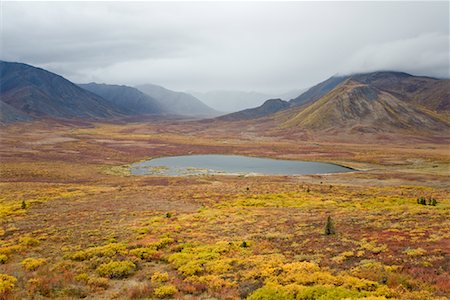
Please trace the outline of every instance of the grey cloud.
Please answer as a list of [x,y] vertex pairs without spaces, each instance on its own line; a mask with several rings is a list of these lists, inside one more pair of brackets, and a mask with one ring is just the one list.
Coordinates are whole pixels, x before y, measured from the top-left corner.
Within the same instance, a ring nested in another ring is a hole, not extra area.
[[425,74],[431,76],[447,78],[450,76],[449,71],[449,44],[450,36],[446,34],[431,33],[417,36],[413,38],[398,40],[381,44],[366,46],[351,57],[342,68],[342,73],[361,72],[365,72],[383,69],[384,70],[394,70],[399,69],[417,75]]
[[2,2],[1,59],[25,62],[47,68],[77,82],[94,81],[134,85],[151,82],[180,90],[192,90],[237,89],[276,93],[309,86],[333,74],[388,69],[448,78],[449,2],[165,2],[50,2]]

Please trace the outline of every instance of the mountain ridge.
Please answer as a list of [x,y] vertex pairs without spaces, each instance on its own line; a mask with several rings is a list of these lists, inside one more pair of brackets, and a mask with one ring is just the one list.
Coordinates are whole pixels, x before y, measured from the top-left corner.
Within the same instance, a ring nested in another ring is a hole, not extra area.
[[[106,100],[90,92],[83,89],[61,76],[40,68],[36,68],[30,65],[20,63],[0,61],[0,73],[1,81],[0,90],[1,102],[7,105],[8,109],[14,108],[14,110],[32,119],[45,117],[66,118],[82,118],[91,119],[114,118],[122,115],[120,111],[115,108],[110,106]],[[8,119],[3,117],[3,122]]]
[[286,112],[284,118],[280,125],[281,128],[290,128],[297,127],[305,129],[319,130],[325,130],[338,128],[341,130],[376,131],[401,129],[408,130],[437,131],[444,130],[449,128],[449,123],[438,117],[418,107],[399,99],[390,93],[369,85],[358,82],[352,79],[347,80],[320,99],[311,103],[297,112]]
[[135,88],[155,99],[164,107],[169,110],[173,113],[182,115],[193,116],[212,116],[220,114],[215,110],[205,104],[201,101],[195,97],[187,93],[183,92],[179,92],[173,91],[161,86],[153,84],[145,84],[136,86]]
[[128,115],[153,114],[163,114],[168,112],[158,101],[135,88],[124,85],[98,84],[100,83],[91,82],[91,83],[77,85],[98,95],[109,101],[114,105],[119,107]]

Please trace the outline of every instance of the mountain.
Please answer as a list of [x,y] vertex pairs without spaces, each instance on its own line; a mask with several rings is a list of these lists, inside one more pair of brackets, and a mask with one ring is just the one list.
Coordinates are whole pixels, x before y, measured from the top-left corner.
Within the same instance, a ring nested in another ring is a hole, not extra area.
[[160,103],[165,110],[169,111],[174,114],[194,116],[209,116],[218,115],[218,112],[208,106],[202,102],[198,99],[191,95],[183,92],[178,92],[167,89],[163,87],[151,84],[147,84],[143,85],[140,85],[135,88],[155,99]]
[[[301,106],[302,105],[316,100],[323,96],[338,85],[349,77],[332,77],[310,88],[301,94],[301,95],[289,100],[282,104],[280,103],[274,106],[271,105],[270,109],[263,107],[266,103],[260,106],[239,111],[231,114],[225,115],[223,119],[235,120],[252,119],[267,116],[280,110],[289,107]],[[305,91],[301,89],[300,91]]]
[[[312,87],[297,97],[289,101],[289,108],[285,105],[279,105],[279,110],[287,111],[283,115],[285,116],[295,112],[306,111],[300,116],[309,120],[312,118],[306,115],[306,112],[313,114],[314,110],[318,108],[317,105],[312,105],[333,92],[333,95],[337,95],[335,89],[349,81],[355,82],[366,85],[372,92],[376,91],[379,96],[382,91],[383,99],[388,95],[392,96],[391,100],[395,99],[402,102],[402,107],[407,106],[415,111],[420,111],[430,115],[438,115],[438,119],[442,119],[443,115],[450,115],[450,80],[445,80],[428,77],[416,76],[400,72],[386,71],[375,72],[331,77],[324,81]],[[265,117],[269,117],[278,110],[276,109],[262,109],[262,107],[256,107],[221,117],[224,120],[230,119],[237,120],[245,120]],[[307,125],[306,121],[299,122],[295,121],[291,121],[286,124],[297,124],[301,126]],[[354,92],[361,97],[363,103],[366,99],[362,96],[368,96],[356,89]],[[356,97],[351,97],[353,105],[359,105]],[[344,119],[351,117],[348,114],[340,117]],[[432,126],[433,122],[425,122],[432,127],[437,128]],[[341,88],[339,92],[345,92]],[[312,126],[315,128],[321,127],[319,126]]]
[[84,118],[91,119],[110,118],[121,116],[121,111],[112,106],[104,99],[92,93],[81,88],[64,78],[56,74],[26,64],[10,62],[0,61],[0,76],[1,80],[0,89],[1,109],[2,109],[0,122],[8,122],[48,117],[59,118]]
[[297,97],[289,101],[292,106],[299,106],[316,100],[320,98],[333,89],[338,85],[350,77],[346,76],[333,76],[326,80],[308,89],[308,90]]
[[283,94],[278,94],[276,98],[279,98],[283,100],[288,101],[293,99],[304,93],[304,92],[308,90],[309,89],[301,88],[299,89],[294,89],[287,92],[281,93]]
[[264,103],[264,101],[271,98],[273,96],[257,92],[235,91],[217,90],[203,93],[199,92],[192,92],[195,97],[196,97],[208,105],[219,111],[226,112],[234,112],[254,107],[259,106]]
[[368,132],[402,129],[428,131],[438,131],[450,128],[450,123],[445,118],[418,105],[413,105],[401,99],[392,93],[381,90],[374,86],[360,82],[350,78],[319,99],[304,107],[290,110],[278,115],[279,120],[283,120],[280,125],[283,128],[297,128],[317,130],[330,130]]
[[390,93],[402,100],[410,103],[417,104],[437,112],[448,111],[450,110],[450,80],[445,80],[428,77],[418,76],[414,76],[406,73],[398,72],[389,72],[385,71],[363,74],[357,74],[350,77],[359,82],[368,84],[379,89]]
[[31,117],[17,109],[6,103],[2,101],[0,101],[0,123],[11,123],[21,121],[28,121],[32,120],[32,117]]
[[249,109],[244,110],[226,115],[218,118],[218,119],[223,120],[240,120],[253,119],[263,117],[280,111],[289,107],[290,107],[289,102],[279,99],[270,99],[266,101],[260,106],[255,108]]
[[100,96],[108,101],[113,105],[121,110],[125,114],[129,115],[152,114],[162,114],[168,112],[161,103],[148,95],[138,90],[138,89],[122,85],[114,85],[91,83],[86,84],[79,84],[80,87]]
[[196,97],[211,107],[219,111],[226,112],[235,112],[251,108],[260,106],[268,99],[276,99],[289,100],[296,97],[304,91],[304,89],[296,89],[280,94],[269,94],[251,91],[234,91],[220,90],[205,92],[190,92]]

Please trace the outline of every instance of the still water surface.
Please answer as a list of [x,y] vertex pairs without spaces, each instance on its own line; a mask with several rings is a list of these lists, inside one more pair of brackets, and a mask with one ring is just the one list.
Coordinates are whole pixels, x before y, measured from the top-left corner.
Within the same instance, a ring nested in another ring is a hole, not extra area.
[[232,155],[188,155],[184,156],[177,156],[157,158],[137,163],[131,165],[131,175],[153,175],[176,176],[192,175],[215,174],[256,174],[279,175],[290,175],[313,174],[336,173],[350,172],[355,170],[345,167],[328,163],[301,161],[261,158]]

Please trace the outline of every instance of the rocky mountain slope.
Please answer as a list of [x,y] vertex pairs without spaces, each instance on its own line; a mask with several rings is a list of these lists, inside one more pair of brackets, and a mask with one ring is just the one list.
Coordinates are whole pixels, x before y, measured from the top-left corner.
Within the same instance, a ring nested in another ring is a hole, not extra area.
[[388,131],[400,129],[426,131],[439,131],[448,129],[450,124],[446,118],[419,105],[405,101],[393,94],[352,79],[348,79],[321,98],[307,105],[282,112],[274,116],[282,128],[297,128],[319,130],[348,130],[361,132]]

